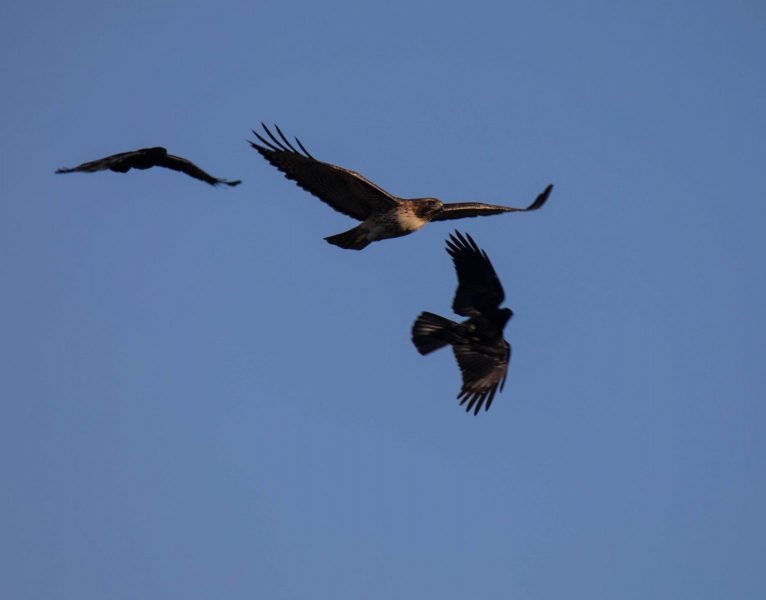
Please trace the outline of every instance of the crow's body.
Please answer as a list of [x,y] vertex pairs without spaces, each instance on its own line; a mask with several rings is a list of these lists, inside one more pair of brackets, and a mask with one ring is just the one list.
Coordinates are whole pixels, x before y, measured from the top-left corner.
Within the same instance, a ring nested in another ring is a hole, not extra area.
[[423,312],[413,324],[412,339],[419,353],[425,355],[447,345],[451,345],[462,374],[463,384],[458,396],[461,406],[467,402],[466,411],[473,409],[476,415],[483,405],[488,410],[497,391],[503,389],[512,349],[503,336],[504,327],[513,313],[509,308],[499,308],[504,299],[503,288],[486,253],[480,249],[469,235],[464,236],[456,231],[447,242],[447,250],[453,260],[458,275],[458,287],[453,303],[453,311],[469,319],[459,323],[429,312]]
[[72,168],[58,168],[55,173],[88,172],[94,172],[108,170],[115,172],[126,173],[132,168],[143,170],[158,166],[181,172],[212,185],[224,184],[230,186],[236,186],[242,182],[238,180],[232,181],[213,177],[186,159],[169,154],[164,147],[151,147],[116,154],[82,164]]

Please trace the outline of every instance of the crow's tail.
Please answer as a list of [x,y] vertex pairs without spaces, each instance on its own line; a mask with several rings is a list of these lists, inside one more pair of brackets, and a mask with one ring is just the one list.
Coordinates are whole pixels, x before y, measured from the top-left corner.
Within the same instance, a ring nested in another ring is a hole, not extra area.
[[423,312],[416,320],[413,326],[412,333],[412,340],[416,348],[420,354],[425,355],[445,346],[449,343],[446,338],[446,333],[455,323],[450,320],[435,314],[428,312]]

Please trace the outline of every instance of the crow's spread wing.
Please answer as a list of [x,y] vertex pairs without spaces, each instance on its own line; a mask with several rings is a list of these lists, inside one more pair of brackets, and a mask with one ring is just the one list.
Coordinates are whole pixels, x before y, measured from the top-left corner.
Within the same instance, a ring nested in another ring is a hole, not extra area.
[[525,208],[519,208],[506,206],[472,202],[464,203],[451,203],[445,204],[443,210],[430,220],[437,221],[499,214],[509,212],[527,212],[536,210],[542,207],[545,203],[552,190],[553,185],[549,185],[542,193],[538,195],[534,202]]
[[453,303],[453,309],[456,314],[469,317],[484,313],[491,309],[495,309],[504,301],[504,290],[486,253],[480,249],[470,235],[464,236],[456,230],[447,241],[447,250],[452,258],[457,272],[458,286]]
[[255,149],[271,164],[278,169],[289,179],[339,212],[359,220],[364,220],[373,213],[389,209],[400,203],[398,199],[357,173],[338,166],[316,160],[307,151],[297,138],[295,140],[301,150],[296,150],[275,125],[276,130],[281,139],[277,139],[266,126],[262,124],[268,140],[253,130],[260,143],[250,142],[251,146]]
[[470,343],[453,345],[453,350],[462,374],[463,385],[458,396],[461,406],[467,402],[466,411],[474,410],[475,416],[484,404],[486,410],[488,410],[498,389],[502,390],[505,382],[511,351],[510,346],[503,338],[496,343]]
[[215,185],[222,184],[230,186],[236,186],[242,182],[239,180],[232,180],[220,179],[212,176],[207,173],[187,159],[172,155],[167,154],[157,160],[156,165],[184,173],[192,177],[205,182],[211,185]]
[[86,172],[95,172],[103,170],[110,170],[124,173],[133,168],[145,169],[157,165],[157,159],[167,154],[165,148],[159,147],[153,147],[119,153],[81,164],[72,168],[58,168],[55,173]]

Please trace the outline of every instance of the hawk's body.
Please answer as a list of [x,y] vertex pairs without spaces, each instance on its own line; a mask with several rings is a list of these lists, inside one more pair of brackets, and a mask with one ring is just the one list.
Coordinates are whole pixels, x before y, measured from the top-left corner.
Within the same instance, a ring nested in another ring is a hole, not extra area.
[[359,225],[345,232],[325,238],[328,242],[344,248],[360,250],[367,246],[370,242],[407,235],[421,228],[432,219],[434,214],[438,213],[443,207],[443,203],[434,199],[421,199],[421,200],[403,202],[385,210],[372,213]]
[[181,172],[212,185],[224,184],[230,186],[237,186],[241,181],[231,181],[213,177],[186,159],[169,154],[164,147],[151,147],[116,154],[82,164],[72,168],[58,168],[55,173],[88,172],[93,172],[105,170],[110,170],[114,172],[126,173],[132,168],[143,170],[158,166]]
[[253,131],[260,143],[250,142],[251,146],[289,179],[336,210],[363,223],[345,232],[324,239],[343,248],[361,250],[373,241],[403,236],[418,230],[428,222],[509,212],[521,212],[537,210],[545,203],[552,189],[551,184],[526,209],[472,202],[446,204],[435,198],[404,199],[394,196],[354,171],[314,159],[296,137],[299,151],[287,139],[277,126],[278,140],[264,124],[263,127],[268,139]]
[[453,303],[453,311],[468,318],[460,324],[430,312],[423,312],[413,325],[412,336],[413,343],[421,354],[426,355],[448,344],[452,347],[462,374],[463,384],[458,396],[461,405],[467,402],[466,411],[473,409],[477,415],[483,404],[487,411],[497,391],[504,386],[512,348],[503,337],[504,327],[513,314],[509,308],[499,308],[504,299],[503,288],[486,253],[480,250],[470,235],[464,236],[456,231],[447,242],[447,251],[452,256],[458,278],[458,287]]

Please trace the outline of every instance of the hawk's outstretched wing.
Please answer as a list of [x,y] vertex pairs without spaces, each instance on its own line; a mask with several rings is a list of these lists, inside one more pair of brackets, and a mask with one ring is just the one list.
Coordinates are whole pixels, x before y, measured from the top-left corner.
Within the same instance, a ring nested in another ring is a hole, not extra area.
[[447,250],[453,260],[457,274],[458,286],[453,303],[453,309],[456,314],[468,317],[475,316],[497,308],[504,301],[504,290],[486,253],[480,249],[470,235],[463,236],[458,230],[447,241]]
[[525,208],[519,208],[506,206],[472,202],[464,203],[451,203],[445,204],[443,210],[430,220],[437,221],[499,214],[509,212],[527,212],[536,210],[542,207],[547,200],[553,188],[552,184],[547,186],[543,192],[537,196],[534,202]]
[[461,406],[468,401],[465,411],[469,412],[473,407],[475,416],[484,404],[486,410],[488,410],[498,389],[502,390],[505,382],[511,351],[510,345],[504,340],[500,339],[497,344],[479,343],[453,344],[453,350],[462,374],[463,384],[458,397]]
[[350,170],[314,159],[296,137],[300,151],[295,149],[276,125],[275,128],[282,141],[279,141],[262,122],[263,128],[270,141],[266,139],[253,129],[254,134],[261,143],[249,142],[268,162],[278,169],[289,179],[339,212],[361,221],[365,220],[370,214],[392,208],[400,203],[398,199],[359,174]]

